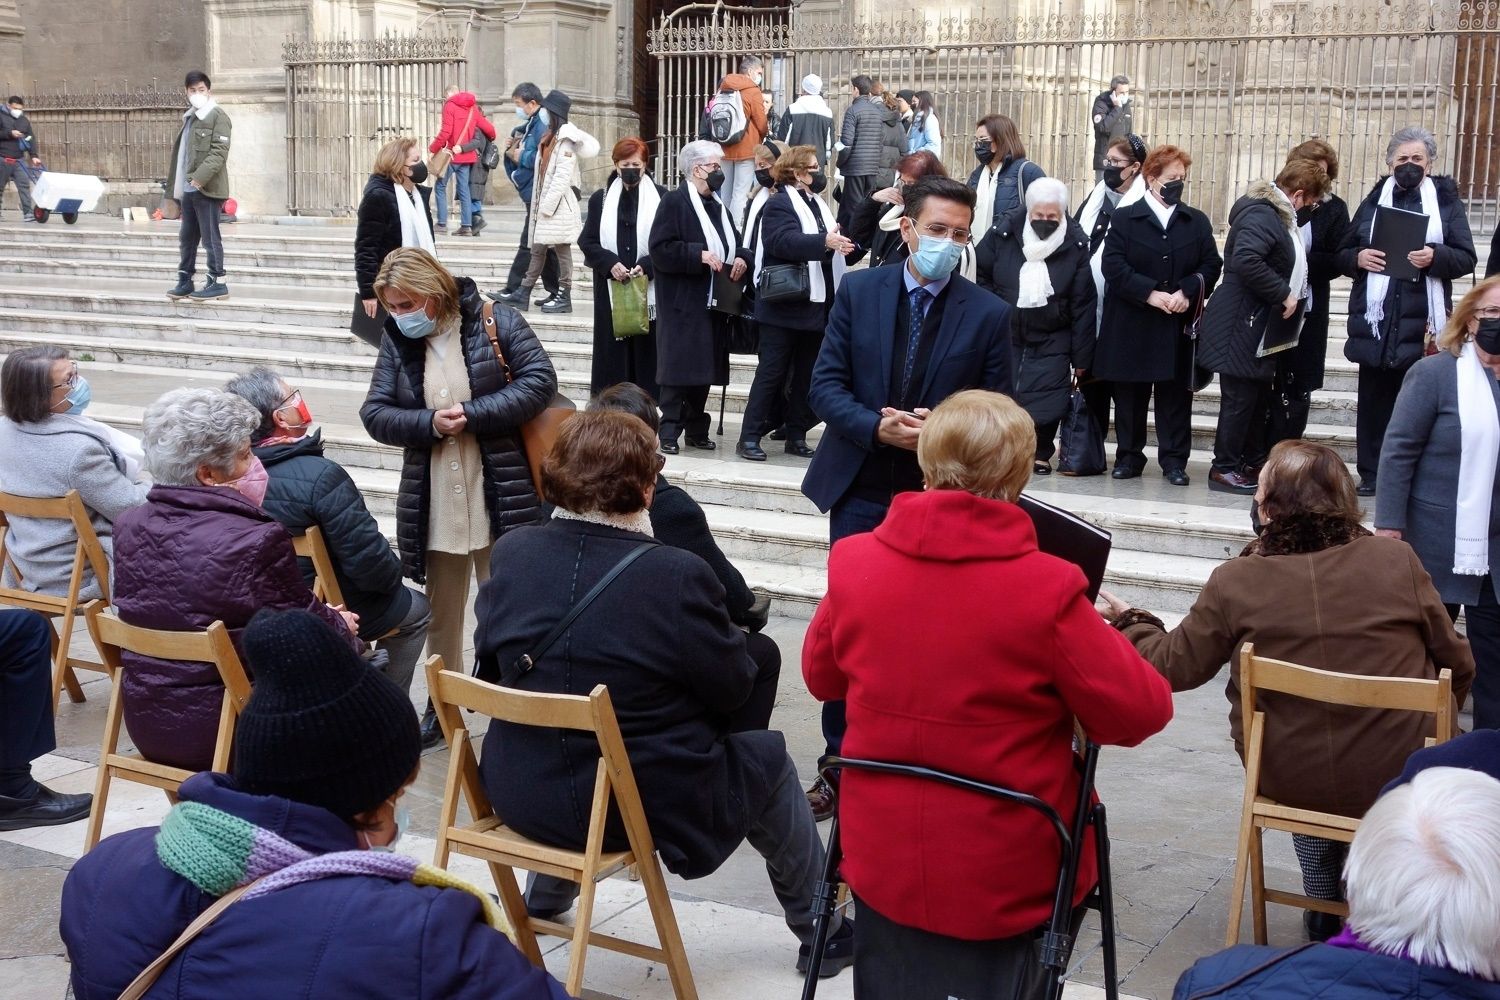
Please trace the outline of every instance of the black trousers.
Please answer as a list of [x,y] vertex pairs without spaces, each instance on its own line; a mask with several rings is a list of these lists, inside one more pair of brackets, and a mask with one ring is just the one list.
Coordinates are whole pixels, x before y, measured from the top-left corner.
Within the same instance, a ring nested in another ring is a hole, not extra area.
[[1361,365],[1358,370],[1358,381],[1356,427],[1356,462],[1358,474],[1363,482],[1373,484],[1377,479],[1379,460],[1384,438],[1403,380],[1409,368],[1389,369]]
[[1148,412],[1154,392],[1158,463],[1164,472],[1185,469],[1191,448],[1191,412],[1193,395],[1190,384],[1184,378],[1152,383],[1114,382],[1115,419],[1117,444],[1115,466],[1144,470]]
[[662,412],[659,435],[661,441],[675,443],[684,432],[691,441],[705,439],[710,435],[711,419],[705,410],[710,387],[706,385],[685,387],[662,385],[661,390],[660,408]]
[[53,714],[51,707],[51,624],[46,618],[34,612],[16,609],[0,611],[0,794],[19,796],[28,792],[30,784],[30,762],[56,748]]
[[1111,408],[1114,390],[1113,383],[1105,380],[1094,379],[1081,385],[1081,389],[1090,412],[1103,435],[1107,438],[1110,428]]
[[[1475,729],[1500,729],[1500,606],[1490,577],[1486,577],[1482,585],[1478,604],[1462,606],[1466,617],[1466,632],[1475,659],[1476,673],[1470,696]],[[1461,606],[1457,604],[1447,604],[1447,609],[1451,617],[1456,620]]]
[[[532,254],[530,242],[530,205],[528,201],[526,207],[522,233],[519,247],[508,274],[506,289],[512,291],[520,287],[529,268]],[[559,287],[559,269],[556,251],[549,246],[546,250],[546,260],[541,273],[541,281],[545,289],[550,293],[555,293]]]
[[822,332],[793,329],[759,323],[759,360],[749,396],[740,440],[758,442],[763,435],[778,426],[774,419],[778,400],[785,399],[785,424],[788,442],[805,440],[808,430],[818,422],[808,402],[811,375],[823,340]]
[[1270,396],[1265,424],[1265,447],[1267,452],[1280,441],[1300,439],[1304,436],[1310,415],[1311,390],[1303,388],[1304,382],[1295,373],[1278,371]]
[[1271,396],[1271,383],[1264,381],[1221,374],[1220,378],[1221,396],[1211,469],[1222,472],[1240,471],[1247,467],[1257,468],[1264,463],[1266,418]]
[[1039,461],[1049,461],[1056,452],[1056,441],[1061,421],[1061,417],[1048,423],[1035,425],[1036,442],[1035,459]]
[[877,188],[878,177],[874,175],[854,176],[845,175],[842,181],[842,192],[835,220],[846,234],[849,230],[854,216],[862,204],[867,201]]
[[222,279],[225,274],[220,224],[223,200],[206,197],[195,190],[188,189],[181,200],[181,216],[179,234],[180,253],[179,276],[191,278],[196,272],[197,251],[201,241],[208,258],[208,274],[211,279]]

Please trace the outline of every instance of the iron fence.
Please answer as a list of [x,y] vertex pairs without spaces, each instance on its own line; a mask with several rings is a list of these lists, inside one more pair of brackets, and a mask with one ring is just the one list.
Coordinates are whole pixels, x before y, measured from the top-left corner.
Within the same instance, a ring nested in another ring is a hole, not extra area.
[[393,137],[411,136],[425,143],[438,131],[446,85],[465,85],[467,66],[463,36],[388,35],[379,39],[287,40],[283,52],[286,74],[288,208],[293,215],[346,215],[355,212],[377,150]]
[[173,145],[181,129],[186,102],[182,91],[163,92],[154,87],[130,91],[32,92],[26,106],[40,154],[49,169],[61,172],[97,175],[107,182],[163,182],[168,172]]
[[792,7],[749,9],[699,3],[663,17],[650,35],[660,81],[659,134],[663,177],[675,177],[674,151],[696,134],[700,111],[720,78],[744,52],[762,55],[778,111],[795,99],[800,78],[816,72],[838,120],[850,102],[850,76],[866,72],[890,87],[932,90],[944,135],[943,160],[950,173],[965,178],[973,168],[974,124],[986,114],[1001,112],[1017,121],[1031,159],[1069,184],[1076,200],[1094,183],[1092,103],[1114,74],[1125,73],[1133,82],[1136,130],[1151,145],[1174,143],[1194,156],[1186,197],[1223,228],[1232,202],[1253,180],[1275,174],[1289,147],[1310,137],[1323,137],[1341,153],[1340,192],[1351,202],[1361,199],[1385,171],[1384,148],[1395,127],[1422,124],[1439,138],[1438,172],[1455,175],[1477,231],[1494,221],[1500,186],[1500,141],[1493,137],[1500,77],[1500,1],[1439,4],[1399,0],[1387,5],[1322,6],[1277,0],[1255,11],[1222,13],[1205,6],[1173,14],[1067,15],[991,20],[951,17],[931,21],[898,16],[855,23],[816,21]]

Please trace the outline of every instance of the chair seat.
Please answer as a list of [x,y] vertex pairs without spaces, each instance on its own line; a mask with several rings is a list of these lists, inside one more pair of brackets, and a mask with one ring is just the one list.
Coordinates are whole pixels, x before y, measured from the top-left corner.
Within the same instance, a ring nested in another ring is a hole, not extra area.
[[137,754],[108,753],[105,758],[104,767],[126,772],[136,777],[132,779],[140,783],[175,791],[180,784],[196,772],[150,761]]
[[1321,837],[1351,843],[1359,824],[1359,819],[1328,813],[1285,806],[1265,796],[1256,796],[1254,800],[1254,813],[1256,826]]
[[475,823],[451,829],[449,836],[456,850],[466,855],[530,870],[540,870],[535,865],[547,865],[549,873],[575,881],[581,880],[584,872],[593,869],[596,880],[606,878],[636,863],[634,851],[602,852],[596,865],[589,866],[586,853],[548,845],[531,839],[503,824],[497,816],[489,816]]

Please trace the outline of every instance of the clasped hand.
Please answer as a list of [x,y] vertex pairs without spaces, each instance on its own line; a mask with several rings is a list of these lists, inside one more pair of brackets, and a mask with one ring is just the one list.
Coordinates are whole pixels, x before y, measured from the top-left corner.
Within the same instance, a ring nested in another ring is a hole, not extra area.
[[881,409],[878,436],[881,443],[891,446],[915,451],[921,430],[930,411],[925,408],[917,408],[910,412],[888,407]]
[[435,411],[433,418],[433,426],[436,433],[443,437],[451,437],[463,432],[466,426],[467,419],[461,405],[456,405],[451,407]]
[[623,263],[617,262],[612,267],[610,273],[612,279],[618,282],[626,282],[632,278],[644,273],[640,265],[633,268],[626,268]]
[[1185,295],[1180,291],[1169,293],[1157,290],[1150,293],[1148,297],[1147,304],[1169,314],[1178,314],[1186,311],[1189,307],[1189,302]]

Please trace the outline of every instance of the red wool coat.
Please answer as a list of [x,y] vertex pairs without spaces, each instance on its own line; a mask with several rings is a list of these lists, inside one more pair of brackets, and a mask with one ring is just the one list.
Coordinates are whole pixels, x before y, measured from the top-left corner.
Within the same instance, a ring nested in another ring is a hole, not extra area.
[[[830,556],[828,592],[811,623],[804,647],[803,672],[810,692],[820,700],[847,699],[845,755],[924,765],[1032,793],[1053,805],[1070,823],[1078,785],[1071,757],[1072,720],[1076,716],[1096,743],[1131,746],[1162,730],[1173,715],[1170,687],[1124,636],[1102,621],[1085,594],[1085,577],[1075,566],[1038,551],[1032,522],[1016,505],[947,490],[899,494],[880,528],[838,542]],[[878,912],[901,924],[965,940],[1003,939],[1034,929],[1048,919],[1060,861],[1055,834],[1039,813],[926,782],[851,772],[843,778],[840,809],[845,874],[853,891]],[[1091,840],[1084,845],[1076,903],[1097,878]]]

